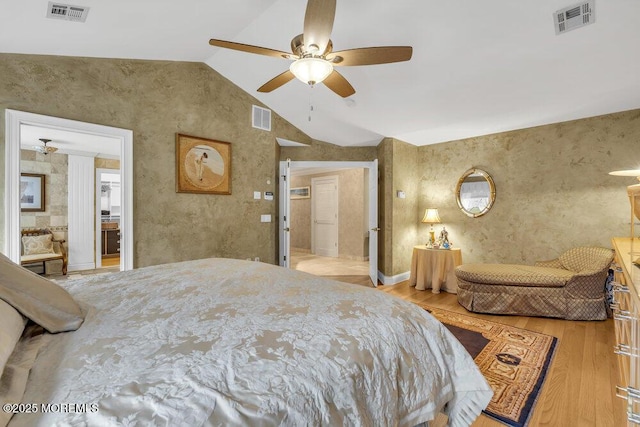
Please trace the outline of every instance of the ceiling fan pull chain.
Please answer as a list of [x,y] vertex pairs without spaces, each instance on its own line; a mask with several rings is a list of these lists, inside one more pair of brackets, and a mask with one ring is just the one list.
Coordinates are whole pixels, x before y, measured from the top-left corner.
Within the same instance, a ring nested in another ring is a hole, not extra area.
[[313,111],[314,108],[313,107],[312,98],[314,85],[310,85],[311,91],[310,90],[309,101],[309,110],[308,121],[311,122],[311,115]]

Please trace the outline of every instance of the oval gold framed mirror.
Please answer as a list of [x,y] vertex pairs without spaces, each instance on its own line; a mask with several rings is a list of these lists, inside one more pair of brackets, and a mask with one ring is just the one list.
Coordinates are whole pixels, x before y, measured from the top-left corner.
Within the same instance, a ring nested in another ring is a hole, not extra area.
[[495,201],[496,193],[494,182],[492,178],[486,171],[475,168],[471,168],[462,175],[457,184],[456,191],[456,198],[458,206],[467,216],[475,218],[486,214],[490,209]]

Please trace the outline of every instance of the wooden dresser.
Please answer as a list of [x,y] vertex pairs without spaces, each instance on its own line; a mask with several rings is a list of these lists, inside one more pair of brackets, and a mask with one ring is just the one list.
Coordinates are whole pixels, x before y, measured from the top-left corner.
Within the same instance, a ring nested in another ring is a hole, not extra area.
[[617,355],[618,367],[618,380],[616,388],[616,394],[627,401],[627,410],[628,426],[640,426],[640,284],[640,268],[634,265],[631,261],[640,258],[640,239],[634,239],[633,246],[631,238],[613,238],[613,244],[616,255],[615,259],[613,289],[614,299],[612,305],[616,339],[614,351]]
[[120,229],[102,229],[102,256],[120,256]]

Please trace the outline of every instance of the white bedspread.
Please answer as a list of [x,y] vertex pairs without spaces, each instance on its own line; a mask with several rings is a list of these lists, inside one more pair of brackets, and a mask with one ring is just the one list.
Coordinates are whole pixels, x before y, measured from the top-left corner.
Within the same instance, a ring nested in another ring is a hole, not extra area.
[[50,404],[48,413],[15,414],[9,426],[95,425],[168,426],[412,426],[432,419],[443,408],[449,413],[451,425],[468,425],[489,402],[492,391],[463,347],[444,327],[422,308],[376,290],[332,281],[262,263],[223,259],[208,259],[145,268],[107,276],[70,281],[65,286],[88,313],[83,325],[75,332],[47,336],[31,374],[23,403]]

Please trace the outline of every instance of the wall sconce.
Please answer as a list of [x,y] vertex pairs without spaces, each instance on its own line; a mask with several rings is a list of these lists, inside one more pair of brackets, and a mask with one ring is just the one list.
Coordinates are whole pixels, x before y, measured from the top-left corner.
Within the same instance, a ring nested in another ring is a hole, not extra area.
[[441,223],[441,220],[439,216],[437,208],[427,208],[425,212],[424,216],[421,221],[423,223],[430,223],[430,236],[429,240],[426,244],[427,247],[431,248],[435,242],[435,232],[433,228],[433,224],[437,223]]

